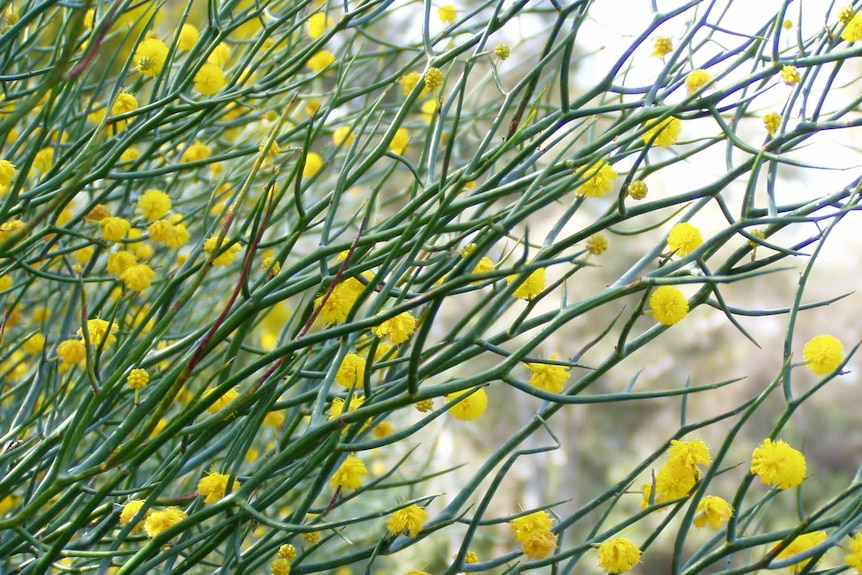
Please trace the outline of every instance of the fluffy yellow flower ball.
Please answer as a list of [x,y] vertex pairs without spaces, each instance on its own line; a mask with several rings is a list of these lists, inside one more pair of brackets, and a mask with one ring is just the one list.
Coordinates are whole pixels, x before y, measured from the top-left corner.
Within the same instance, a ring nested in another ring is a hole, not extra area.
[[133,57],[133,65],[137,71],[147,76],[153,77],[160,74],[165,64],[169,51],[167,47],[162,41],[155,38],[145,38],[138,46]]
[[214,95],[218,92],[226,85],[226,81],[224,73],[220,67],[214,64],[208,63],[204,63],[195,75],[193,82],[195,89],[203,95],[208,96]]

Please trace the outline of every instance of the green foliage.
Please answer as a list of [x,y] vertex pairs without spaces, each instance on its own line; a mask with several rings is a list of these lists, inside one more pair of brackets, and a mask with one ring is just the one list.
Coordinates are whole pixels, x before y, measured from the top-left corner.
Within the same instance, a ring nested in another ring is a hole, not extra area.
[[[338,4],[270,0],[172,4],[155,2],[3,3],[0,122],[0,259],[3,317],[0,479],[0,569],[4,572],[261,573],[289,562],[294,573],[354,570],[513,571],[545,567],[567,574],[623,570],[668,551],[663,572],[740,574],[771,566],[806,570],[858,528],[859,478],[844,477],[832,493],[801,497],[805,447],[786,430],[801,407],[839,376],[853,354],[833,338],[815,339],[801,354],[800,314],[841,300],[812,301],[805,295],[828,236],[859,208],[859,175],[848,169],[844,185],[785,192],[785,177],[821,168],[804,150],[858,126],[858,74],[847,69],[860,48],[844,40],[837,12],[802,14],[800,27],[786,26],[790,2],[761,22],[731,16],[738,4],[695,0],[653,10],[636,34],[588,54],[581,36],[596,33],[601,2],[483,2],[451,8],[385,0]],[[564,488],[513,493],[512,476],[555,450],[595,457],[595,446],[559,432],[558,422],[574,409],[650,409],[656,399],[681,403],[679,426],[625,452],[602,485],[576,498]],[[718,317],[735,345],[757,344],[751,323],[779,318],[786,337],[769,384],[693,421],[688,403],[738,387],[745,373],[723,373],[707,380],[645,381],[643,356],[674,356],[665,345],[698,337],[697,319]],[[776,309],[734,301],[727,292],[799,265],[804,260],[795,295]],[[756,421],[776,444],[749,441]],[[703,432],[720,438],[710,451],[697,440]],[[791,378],[801,371],[814,384],[793,387]],[[285,543],[298,549],[297,557],[278,556]],[[696,532],[708,518],[715,535]],[[733,508],[713,498],[716,488]]]

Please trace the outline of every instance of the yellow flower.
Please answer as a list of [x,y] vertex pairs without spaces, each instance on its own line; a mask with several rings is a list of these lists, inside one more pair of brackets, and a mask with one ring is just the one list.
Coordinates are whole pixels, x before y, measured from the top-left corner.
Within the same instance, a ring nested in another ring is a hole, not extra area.
[[854,11],[852,5],[846,5],[839,10],[838,19],[841,24],[848,24],[852,19],[854,15]]
[[144,525],[144,529],[148,537],[153,538],[176,525],[178,523],[187,518],[187,514],[178,507],[173,506],[165,509],[153,512],[147,518]]
[[410,138],[408,130],[402,127],[397,129],[389,145],[389,150],[395,154],[402,155],[407,148]]
[[712,75],[704,69],[697,69],[688,74],[685,81],[686,87],[689,95],[692,95],[700,90],[712,80]]
[[[526,363],[527,368],[532,372],[529,382],[531,386],[553,393],[561,393],[564,388],[564,383],[569,377],[569,369],[565,366],[543,363]],[[556,359],[553,355],[551,359]]]
[[601,255],[607,250],[608,244],[607,238],[604,234],[598,233],[590,237],[587,241],[586,246],[586,250],[593,255]]
[[[129,523],[145,504],[145,501],[137,499],[132,499],[124,505],[120,514],[119,521],[121,526],[127,526]],[[145,519],[153,512],[150,510],[146,510]],[[141,525],[137,525],[132,531],[136,531],[140,529]]]
[[164,244],[172,248],[178,248],[188,242],[191,237],[183,224],[173,224],[165,220],[158,220],[149,225],[148,230],[150,238],[153,242]]
[[765,439],[762,444],[753,451],[751,462],[751,472],[759,476],[764,484],[777,486],[781,490],[799,486],[805,478],[807,470],[806,461],[804,455],[781,440],[773,441],[769,439]]
[[312,177],[323,167],[323,160],[320,155],[314,152],[307,152],[306,158],[302,173],[303,177],[307,179]]
[[414,88],[421,78],[423,76],[417,72],[411,72],[400,77],[399,83],[402,87],[404,96],[408,95],[413,88]]
[[149,221],[153,221],[163,217],[171,208],[171,201],[169,196],[162,191],[155,189],[147,189],[138,201],[138,208],[142,213],[145,219]]
[[549,531],[537,531],[529,535],[525,540],[521,542],[523,552],[528,558],[539,560],[548,557],[556,547],[556,542],[557,536]]
[[308,31],[310,39],[316,39],[325,33],[326,29],[334,27],[333,19],[322,12],[318,12],[311,15],[308,21]]
[[279,557],[286,560],[290,562],[294,560],[297,554],[296,550],[294,546],[290,544],[285,544],[280,546],[277,552]]
[[149,373],[144,369],[140,368],[136,368],[131,370],[127,378],[127,383],[130,388],[134,390],[139,390],[145,387],[149,381]]
[[[213,404],[206,408],[206,412],[213,414],[228,406],[232,402],[239,397],[239,394],[234,387],[223,393]],[[207,397],[215,391],[215,390],[211,388],[204,391],[203,398]]]
[[86,350],[82,342],[76,339],[68,339],[59,343],[57,349],[57,353],[63,363],[70,366],[82,364],[86,358]]
[[364,377],[366,366],[366,361],[358,355],[353,353],[348,353],[344,358],[335,375],[335,381],[346,388],[350,388],[355,385],[362,386],[364,382]]
[[630,183],[627,191],[630,197],[635,200],[641,200],[646,198],[648,192],[648,188],[646,184],[641,180],[635,180]]
[[8,193],[15,176],[16,170],[15,166],[10,161],[3,159],[5,160],[0,160],[0,194]]
[[220,42],[211,53],[207,56],[207,63],[213,64],[221,68],[222,68],[230,61],[230,47],[224,42]]
[[43,334],[39,332],[35,332],[32,336],[25,341],[21,348],[25,353],[33,355],[41,352],[44,347],[45,342],[45,338]]
[[441,22],[445,24],[450,24],[454,22],[457,16],[457,11],[454,5],[450,4],[446,4],[438,8],[438,15]]
[[664,58],[665,56],[673,51],[673,47],[672,40],[667,37],[658,37],[655,41],[653,50],[652,55],[660,58]]
[[34,158],[31,170],[31,174],[34,169],[43,174],[49,172],[53,165],[54,149],[53,147],[46,147],[39,150]]
[[459,392],[451,393],[446,395],[446,401],[451,402],[466,394],[470,395],[450,407],[449,411],[453,417],[463,421],[469,421],[478,418],[486,411],[488,402],[487,394],[483,388],[475,388]]
[[847,566],[855,569],[858,573],[862,574],[862,533],[858,533],[852,537],[847,547],[848,554],[846,555],[845,562]]
[[680,120],[674,117],[668,117],[665,120],[653,122],[643,136],[644,143],[658,145],[666,148],[672,145],[676,142],[681,130],[681,124]]
[[332,138],[335,145],[339,146],[343,144],[345,145],[349,145],[355,140],[355,136],[352,133],[350,126],[340,126],[334,130]]
[[[99,347],[104,343],[105,347],[117,341],[114,333],[119,327],[112,322],[108,322],[104,320],[96,318],[87,321],[87,329],[90,343],[95,346]],[[77,332],[83,343],[83,328],[78,328]]]
[[[513,292],[512,296],[516,298],[529,301],[533,299],[543,291],[545,287],[545,268],[538,268],[530,274],[518,288]],[[513,274],[507,277],[507,282],[510,284],[517,280],[519,274]]]
[[819,376],[831,373],[840,365],[843,360],[843,347],[840,341],[836,338],[830,335],[818,335],[810,340],[803,348],[803,355],[808,366],[814,374]]
[[195,75],[193,83],[196,90],[203,95],[208,96],[213,95],[220,91],[226,84],[225,76],[221,68],[214,64],[208,63],[204,63]]
[[793,86],[797,84],[801,81],[801,77],[799,73],[797,68],[793,66],[786,65],[782,67],[781,74],[782,82],[789,86]]
[[764,125],[767,130],[770,137],[774,136],[775,133],[780,126],[782,119],[781,115],[775,112],[771,112],[764,115],[763,120]]
[[693,523],[698,528],[704,527],[708,523],[712,529],[720,529],[734,514],[733,507],[725,500],[721,497],[708,495],[702,498],[697,507]]
[[315,301],[315,307],[321,307],[320,316],[325,323],[339,323],[344,322],[359,296],[364,290],[365,286],[355,278],[350,278],[339,283],[335,286],[327,299],[323,303],[323,296],[318,297]]
[[[211,471],[209,474],[199,480],[197,488],[199,494],[205,497],[204,502],[206,504],[216,503],[224,497],[226,492],[229,475]],[[237,487],[237,481],[232,482],[232,488]]]
[[334,54],[327,50],[321,50],[309,58],[305,65],[314,72],[319,72],[332,64],[336,59]]
[[99,225],[101,229],[101,236],[104,241],[115,242],[121,241],[126,235],[131,227],[130,222],[123,218],[113,216],[109,216],[99,220]]
[[656,475],[655,482],[655,493],[653,494],[653,485],[649,483],[643,485],[641,507],[647,507],[651,497],[655,505],[687,496],[695,486],[698,475],[697,469],[678,459],[669,459],[662,466]]
[[670,251],[680,256],[685,256],[694,251],[703,244],[703,238],[698,228],[687,222],[683,222],[675,225],[671,230],[668,237],[668,246]]
[[270,569],[271,575],[290,575],[291,570],[291,566],[289,561],[285,559],[281,558],[277,558],[272,562]]
[[[807,533],[800,535],[795,538],[781,551],[777,554],[776,559],[781,559],[790,557],[804,552],[821,543],[826,539],[827,535],[825,531],[818,531]],[[803,570],[810,565],[814,559],[808,559],[792,564],[789,568],[792,574]]]
[[[226,266],[232,263],[236,258],[242,247],[237,243],[229,244],[226,238],[218,248],[220,253],[214,257],[212,264],[215,266]],[[218,236],[212,236],[205,241],[204,245],[204,249],[209,255],[217,249]]]
[[193,24],[184,23],[181,28],[177,44],[177,48],[182,51],[189,51],[193,49],[199,38],[199,31]]
[[698,465],[710,465],[711,459],[708,446],[701,440],[682,441],[672,440],[668,453],[669,460],[675,460],[694,469]]
[[623,572],[630,569],[639,563],[641,551],[633,542],[626,538],[619,537],[610,540],[600,545],[598,550],[599,556],[599,564],[606,572],[614,574]]
[[394,511],[387,522],[387,528],[392,535],[398,535],[406,530],[410,537],[414,537],[422,531],[424,524],[428,518],[427,512],[422,508],[414,504],[410,506]]
[[617,174],[613,169],[606,161],[602,160],[589,168],[583,176],[587,179],[578,188],[576,192],[576,196],[589,197],[600,197],[613,189],[613,183],[617,178]]
[[139,292],[150,287],[152,279],[156,276],[153,271],[147,264],[136,264],[131,266],[122,273],[121,278],[128,289]]
[[336,489],[340,487],[345,491],[359,489],[362,484],[362,477],[366,475],[367,471],[364,463],[353,455],[349,455],[332,476],[330,482]]
[[856,13],[845,26],[841,33],[841,38],[847,42],[852,43],[862,39],[862,13]]
[[426,400],[421,400],[415,403],[415,409],[421,413],[427,413],[433,410],[433,399],[424,399]]
[[166,61],[169,51],[166,45],[162,41],[155,38],[145,38],[138,46],[133,57],[133,65],[137,71],[147,76],[153,77],[161,73]]
[[658,321],[665,325],[672,325],[678,322],[688,314],[689,308],[688,301],[680,290],[673,286],[659,286],[653,293],[650,298],[650,306],[653,314]]
[[493,50],[494,54],[502,61],[506,60],[510,57],[511,53],[511,48],[506,44],[502,43],[496,45]]
[[517,542],[522,543],[533,533],[544,531],[550,531],[553,521],[550,515],[544,510],[540,510],[535,512],[520,516],[510,521],[510,529],[514,538]]
[[408,312],[402,312],[396,316],[386,320],[372,329],[372,331],[378,338],[389,337],[393,344],[398,345],[408,340],[415,330],[416,322],[415,318]]
[[204,160],[210,157],[212,153],[210,147],[199,140],[194,140],[196,141],[184,151],[180,159],[180,163],[184,163]]
[[442,72],[437,68],[431,66],[426,73],[424,78],[425,88],[432,91],[438,88],[443,85],[444,79]]
[[124,250],[120,250],[109,255],[108,258],[106,268],[109,274],[120,277],[124,271],[138,262],[134,254]]
[[[111,115],[117,116],[134,111],[138,108],[138,103],[134,95],[125,92],[121,92],[112,105],[111,110]],[[117,130],[122,130],[126,128],[130,120],[123,119],[113,122],[113,127]]]

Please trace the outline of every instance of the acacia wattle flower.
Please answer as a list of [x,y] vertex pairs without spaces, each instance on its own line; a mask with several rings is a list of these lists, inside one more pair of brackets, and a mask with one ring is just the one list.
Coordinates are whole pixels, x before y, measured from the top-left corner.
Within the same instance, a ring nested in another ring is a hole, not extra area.
[[458,403],[450,407],[449,413],[458,419],[465,421],[476,419],[484,413],[487,407],[488,401],[487,394],[483,388],[478,388],[474,390],[471,389],[453,393],[446,395],[446,400],[450,402],[465,394],[470,393],[469,397],[465,398]]
[[167,47],[162,41],[155,38],[145,38],[137,47],[133,59],[133,65],[137,71],[147,76],[154,77],[161,73],[168,56],[169,51]]
[[[238,391],[234,388],[231,388],[223,393],[213,404],[206,408],[207,413],[216,413],[234,401],[239,395]],[[203,396],[205,398],[214,392],[216,388],[210,388],[204,391]]]
[[693,523],[698,528],[704,527],[708,522],[712,529],[720,529],[734,514],[733,507],[723,498],[716,496],[707,495],[702,498],[697,507]]
[[14,164],[4,159],[0,159],[0,194],[7,194],[15,177],[16,169]]
[[712,80],[712,76],[708,71],[701,69],[696,69],[687,75],[685,82],[689,95],[696,93]]
[[[197,487],[198,493],[205,498],[203,503],[207,504],[216,503],[224,497],[226,492],[229,475],[211,471],[210,473],[199,480]],[[231,487],[234,488],[238,485],[235,479]]]
[[818,335],[811,339],[803,348],[803,355],[808,366],[816,376],[825,375],[833,372],[840,365],[843,360],[843,347],[840,341],[836,338],[830,335]]
[[596,233],[589,237],[586,244],[586,249],[590,254],[597,255],[602,255],[607,250],[609,243],[607,238],[604,234]]
[[213,95],[220,91],[226,84],[226,79],[224,73],[220,67],[214,64],[208,63],[204,63],[195,75],[193,80],[193,84],[196,90],[203,95],[208,96]]
[[782,69],[780,73],[782,82],[789,86],[793,86],[797,84],[801,81],[801,77],[799,72],[797,68],[793,66],[785,65]]
[[410,136],[409,132],[406,128],[400,127],[396,131],[392,139],[389,144],[389,150],[395,154],[402,155],[407,148],[410,140]]
[[349,455],[335,472],[330,480],[331,484],[336,488],[340,487],[344,490],[355,490],[361,487],[362,483],[362,479],[367,473],[364,463],[353,455]]
[[641,507],[645,508],[650,505],[650,499],[656,504],[674,500],[688,495],[697,483],[698,471],[680,460],[670,459],[661,466],[655,478],[655,493],[653,493],[653,483],[642,484],[642,496]]
[[[527,301],[531,300],[540,294],[545,289],[545,268],[538,268],[531,273],[515,290],[512,294],[513,297]],[[517,274],[513,274],[507,277],[507,283],[511,284],[520,276]]]
[[[776,559],[781,559],[791,557],[804,552],[821,543],[826,539],[827,535],[825,531],[816,531],[797,536],[781,551],[777,554]],[[789,566],[790,573],[797,573],[807,568],[814,559],[810,559],[802,560]]]
[[438,16],[441,22],[446,24],[450,24],[454,22],[457,16],[457,11],[455,6],[451,4],[447,4],[439,7],[438,10]]
[[759,476],[762,482],[767,485],[776,486],[781,490],[799,486],[805,478],[807,471],[806,461],[804,455],[781,440],[773,441],[767,438],[753,451],[751,461],[751,472]]
[[165,216],[171,208],[171,201],[169,195],[162,191],[157,189],[147,189],[139,199],[137,206],[146,220],[153,221],[161,218]]
[[348,278],[334,286],[326,301],[322,301],[324,296],[319,296],[315,301],[315,307],[320,307],[319,317],[326,323],[339,323],[344,322],[359,296],[363,291],[365,287],[361,282],[354,278]]
[[424,525],[428,518],[427,511],[415,504],[394,511],[387,521],[387,528],[392,535],[398,535],[406,530],[410,537],[415,537],[421,532]]
[[766,128],[770,137],[774,136],[774,135],[780,126],[782,121],[782,116],[775,112],[770,112],[765,114],[763,118],[764,127]]
[[217,248],[218,239],[215,235],[207,239],[204,244],[204,250],[211,255],[218,248],[219,253],[212,261],[212,266],[226,266],[233,262],[237,257],[238,253],[242,247],[237,243],[233,243],[226,247],[229,241],[226,237]]
[[271,575],[290,575],[291,571],[291,565],[289,561],[280,557],[275,559],[272,563],[270,567],[270,571]]
[[310,16],[307,24],[309,36],[312,39],[316,39],[325,33],[326,29],[334,27],[334,22],[332,18],[328,16],[323,12],[317,12]]
[[671,39],[667,37],[658,37],[655,41],[653,50],[652,55],[660,58],[664,58],[665,56],[673,51],[673,44]]
[[628,539],[622,537],[618,537],[601,544],[598,549],[599,557],[599,564],[603,569],[609,573],[615,574],[627,571],[639,563],[641,552],[637,545]]
[[703,238],[699,229],[695,226],[687,222],[682,222],[675,225],[670,231],[667,242],[670,250],[677,255],[684,256],[694,251],[703,244]]
[[853,15],[847,23],[841,33],[841,38],[847,42],[851,43],[862,40],[862,12],[858,12]]
[[137,259],[135,255],[125,250],[120,250],[109,254],[106,265],[106,270],[111,274],[118,277],[122,275],[125,270],[137,263]]
[[[526,363],[526,366],[532,373],[528,383],[533,386],[552,393],[562,393],[565,381],[569,378],[569,370],[566,366],[544,363]],[[551,359],[556,359],[553,355]]]
[[862,533],[858,533],[852,536],[846,548],[848,553],[845,558],[845,562],[847,566],[855,569],[857,573],[862,574]]
[[673,286],[659,286],[653,293],[650,298],[650,307],[655,318],[661,323],[665,325],[672,325],[678,322],[688,314],[689,308],[688,301],[680,290]]
[[[127,502],[123,507],[120,514],[119,521],[121,526],[127,526],[130,522],[145,504],[145,500],[134,499]],[[140,530],[141,526],[139,523],[132,530],[133,532]],[[152,512],[152,510],[147,510],[145,518],[149,516]]]
[[313,177],[323,166],[323,160],[321,156],[314,152],[308,152],[305,161],[302,172],[303,178],[307,179]]
[[537,560],[544,559],[550,555],[556,547],[557,536],[550,531],[536,531],[528,536],[521,542],[522,550],[528,558]]
[[408,340],[415,331],[416,324],[416,320],[410,313],[405,311],[392,318],[386,320],[372,329],[372,331],[378,338],[389,337],[393,344],[398,345]]
[[548,531],[552,528],[553,521],[550,515],[544,510],[541,510],[520,516],[510,521],[510,528],[514,539],[518,542],[522,542],[532,533],[539,531]]
[[656,145],[667,148],[676,142],[681,130],[681,124],[680,120],[674,117],[668,117],[666,119],[652,123],[649,129],[644,133],[643,138],[644,143]]
[[152,512],[147,518],[144,524],[144,529],[148,537],[153,538],[174,526],[178,523],[187,518],[186,514],[180,507],[172,506],[165,509]]
[[708,447],[702,440],[696,439],[695,440],[685,441],[672,440],[668,452],[668,456],[670,460],[676,460],[695,469],[696,465],[708,465],[712,462]]
[[346,388],[350,388],[355,385],[362,386],[364,382],[364,377],[366,366],[366,361],[360,356],[354,353],[350,353],[345,356],[340,365],[335,376],[335,381]]
[[[116,324],[98,318],[87,320],[87,329],[90,343],[95,346],[109,345],[117,341],[114,332],[119,328]],[[77,332],[83,343],[84,339],[83,334],[83,329],[79,328]]]
[[336,59],[335,55],[331,52],[327,50],[321,50],[309,58],[306,62],[306,66],[313,71],[317,72],[321,71],[333,63]]
[[585,197],[600,197],[613,189],[613,183],[617,178],[617,174],[610,165],[606,161],[602,160],[588,169],[584,175],[586,181],[578,187],[575,195]]
[[125,237],[131,227],[130,222],[124,218],[112,216],[107,216],[98,221],[101,229],[101,236],[104,241],[113,242],[119,242]]
[[184,23],[181,28],[177,43],[177,48],[182,51],[189,51],[193,49],[199,38],[199,30],[193,25],[188,23]]
[[86,349],[84,345],[80,340],[74,339],[67,339],[58,343],[57,350],[57,354],[64,365],[69,366],[82,364],[86,358]]
[[154,272],[147,264],[136,264],[127,268],[121,275],[121,279],[128,289],[139,292],[150,287],[152,281],[155,276]]

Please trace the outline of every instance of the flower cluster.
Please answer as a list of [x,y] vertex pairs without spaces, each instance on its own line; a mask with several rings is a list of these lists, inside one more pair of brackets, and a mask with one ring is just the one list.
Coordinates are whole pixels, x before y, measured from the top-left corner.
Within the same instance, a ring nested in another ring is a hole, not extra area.
[[516,542],[520,543],[524,554],[531,559],[543,559],[549,556],[556,549],[557,536],[551,531],[552,520],[546,511],[537,511],[513,519],[510,523],[512,535]]

